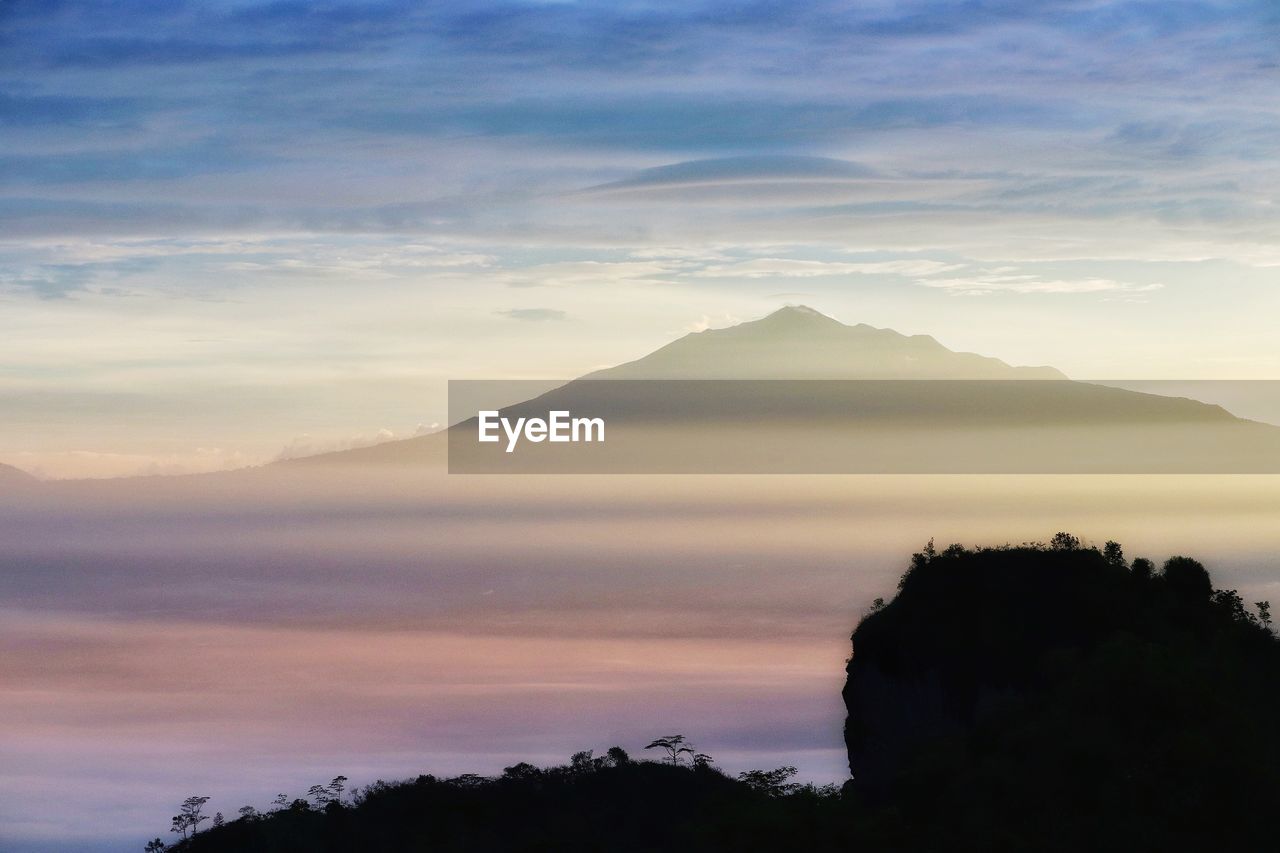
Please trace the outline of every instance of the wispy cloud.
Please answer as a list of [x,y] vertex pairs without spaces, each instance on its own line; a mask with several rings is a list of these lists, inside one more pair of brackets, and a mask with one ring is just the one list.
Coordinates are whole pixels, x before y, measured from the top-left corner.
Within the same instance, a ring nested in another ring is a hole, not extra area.
[[568,313],[562,310],[547,308],[517,308],[497,311],[497,315],[516,320],[534,322],[561,321],[568,319]]
[[689,161],[645,169],[627,178],[590,188],[587,192],[631,191],[676,186],[694,186],[775,181],[820,181],[824,182],[856,180],[876,176],[874,171],[860,164],[830,158],[776,155],[772,156],[746,156]]
[[779,258],[761,258],[732,264],[714,265],[702,269],[694,274],[700,277],[727,278],[803,278],[848,275],[871,275],[924,276],[959,269],[960,265],[930,260],[901,260],[877,262],[857,263]]
[[1072,280],[1045,280],[1033,275],[991,274],[980,275],[970,277],[922,279],[916,282],[923,286],[947,290],[961,295],[982,296],[1001,292],[1023,294],[1089,294],[1107,292],[1122,292],[1127,294],[1148,293],[1164,288],[1162,283],[1134,284],[1107,279],[1095,278]]
[[[496,234],[553,245],[558,237],[638,243],[680,211],[580,208],[565,196],[588,186],[622,206],[661,192],[772,183],[854,193],[844,204],[965,195],[955,211],[847,209],[839,230],[798,210],[791,195],[737,196],[725,211],[701,212],[691,226],[722,241],[751,240],[778,224],[821,242],[890,214],[924,242],[942,242],[960,217],[1112,222],[1137,215],[1157,222],[1198,216],[1207,223],[1248,216],[1254,242],[1272,241],[1280,227],[1275,210],[1259,205],[1278,184],[1269,155],[1280,138],[1280,117],[1265,107],[1277,20],[1265,2],[1149,4],[1138,0],[1056,0],[1050,3],[817,3],[792,6],[466,3],[427,6],[388,1],[309,8],[288,4],[221,7],[70,4],[75,14],[21,2],[9,9],[0,74],[0,172],[9,188],[0,201],[6,224],[30,236],[204,232],[423,233],[491,239]],[[1160,51],[1136,50],[1116,40],[1119,32],[1158,33]],[[1189,208],[1184,188],[1216,183]],[[1036,186],[1036,198],[1014,207],[1010,194]]]
[[585,284],[589,285],[662,283],[679,268],[680,262],[671,260],[657,261],[611,261],[584,260],[532,265],[523,267],[510,268],[494,274],[493,278],[515,288],[554,287]]

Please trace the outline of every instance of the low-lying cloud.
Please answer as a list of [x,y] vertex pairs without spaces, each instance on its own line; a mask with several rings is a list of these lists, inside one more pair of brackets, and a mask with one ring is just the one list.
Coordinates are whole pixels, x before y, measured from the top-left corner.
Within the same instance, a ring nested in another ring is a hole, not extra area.
[[533,322],[563,321],[569,318],[566,311],[548,308],[517,308],[497,311],[496,314],[515,320]]

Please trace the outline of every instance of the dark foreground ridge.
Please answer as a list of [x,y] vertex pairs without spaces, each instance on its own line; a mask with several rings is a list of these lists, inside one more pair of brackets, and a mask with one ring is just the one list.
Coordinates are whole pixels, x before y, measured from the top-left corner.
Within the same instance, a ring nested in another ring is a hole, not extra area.
[[1143,558],[1129,563],[1114,542],[1099,550],[1061,533],[1050,543],[972,550],[957,546],[916,554],[892,602],[878,601],[856,629],[844,695],[849,712],[846,734],[853,777],[843,788],[794,785],[791,767],[727,776],[677,735],[652,743],[666,760],[636,760],[617,746],[599,758],[586,751],[560,767],[512,766],[495,778],[426,776],[351,790],[342,776],[296,800],[282,794],[264,813],[246,806],[234,820],[210,819],[204,798],[190,798],[173,825],[178,835],[201,831],[168,847],[186,853],[368,851],[1065,851],[1274,850],[1274,818],[1280,799],[1280,654],[1266,601],[1248,607],[1233,590],[1215,590],[1204,567],[1189,558],[1173,557],[1160,570]]
[[957,546],[916,554],[894,600],[874,609],[856,629],[844,696],[849,713],[846,736],[856,788],[871,812],[891,821],[908,849],[954,849],[955,838],[982,850],[1092,850],[1275,849],[1273,817],[1280,802],[1280,650],[1272,634],[1269,603],[1257,602],[1255,614],[1233,590],[1214,590],[1207,570],[1195,560],[1174,556],[1159,571],[1145,558],[1127,562],[1118,543],[1084,549],[1074,537],[1059,533],[1050,544],[973,550]]

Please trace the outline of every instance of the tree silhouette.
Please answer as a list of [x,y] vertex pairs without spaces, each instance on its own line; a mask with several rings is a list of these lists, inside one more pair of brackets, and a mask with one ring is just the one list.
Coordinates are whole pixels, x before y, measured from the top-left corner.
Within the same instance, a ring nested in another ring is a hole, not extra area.
[[1227,613],[1235,620],[1252,624],[1256,624],[1258,620],[1253,613],[1248,611],[1242,598],[1235,589],[1216,590],[1212,593],[1211,600],[1215,605]]
[[204,805],[210,797],[204,796],[190,796],[181,804],[179,813],[171,818],[171,832],[181,835],[184,840],[196,834],[199,824],[209,818],[201,812]]
[[1177,599],[1190,603],[1199,602],[1209,599],[1213,592],[1212,582],[1206,568],[1199,562],[1188,557],[1176,556],[1168,559],[1164,565],[1162,576],[1167,587]]
[[[1079,538],[1067,532],[1058,532],[1050,539],[1050,548],[1057,551],[1074,551],[1080,548],[1081,542]],[[1119,547],[1117,544],[1117,551]]]
[[197,833],[199,823],[210,818],[202,813],[203,805],[211,798],[207,796],[190,796],[182,803],[180,814],[176,817],[183,822],[185,839],[185,828],[189,826],[192,837]]
[[784,766],[772,770],[764,771],[760,770],[748,771],[739,774],[738,778],[755,790],[773,796],[784,796],[793,792],[801,787],[798,783],[788,781],[798,773],[797,768],[793,766]]
[[144,848],[145,853],[163,853],[167,847],[159,837],[147,842]]
[[539,768],[528,762],[521,762],[503,769],[502,779],[517,781],[522,781],[536,778],[541,775],[543,771]]
[[680,765],[681,757],[686,754],[692,756],[696,753],[692,744],[688,744],[685,735],[677,734],[656,739],[646,746],[645,750],[657,748],[664,750],[667,754],[666,760],[673,766]]

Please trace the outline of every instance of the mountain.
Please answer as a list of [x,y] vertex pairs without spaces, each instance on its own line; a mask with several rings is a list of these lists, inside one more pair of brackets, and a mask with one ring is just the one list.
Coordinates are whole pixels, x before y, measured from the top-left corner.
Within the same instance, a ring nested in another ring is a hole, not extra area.
[[[1014,367],[996,358],[950,350],[926,334],[909,336],[864,324],[849,326],[806,306],[787,306],[762,318],[727,328],[690,333],[637,360],[593,372],[553,393],[571,409],[600,408],[599,399],[566,399],[584,391],[581,380],[746,380],[971,379],[1066,379],[1063,373],[1051,367]],[[445,435],[439,433],[367,447],[281,461],[269,467],[437,465],[446,462]],[[633,384],[628,405],[645,411],[655,407]],[[590,386],[597,394],[602,386]]]
[[31,485],[39,482],[36,478],[22,470],[10,465],[0,463],[0,487]]
[[1013,367],[1001,360],[972,353],[951,351],[929,335],[903,335],[891,329],[873,327],[865,324],[847,325],[806,306],[787,306],[759,320],[742,323],[728,328],[691,333],[638,360],[586,375],[588,379],[931,379],[1066,379],[1065,375],[1051,367]]
[[[458,383],[450,388],[451,427],[447,433],[282,463],[292,465],[402,466],[451,464],[450,470],[464,473],[1280,473],[1280,428],[1242,420],[1217,405],[1070,380],[1052,367],[1015,367],[995,358],[950,350],[931,337],[843,323],[805,306],[793,306],[733,327],[689,334],[635,361],[593,372],[542,394],[536,383]],[[505,419],[546,418],[552,410],[605,419],[609,439],[600,445],[525,443],[519,453],[508,453],[504,442],[478,444],[475,412],[498,408]]]

